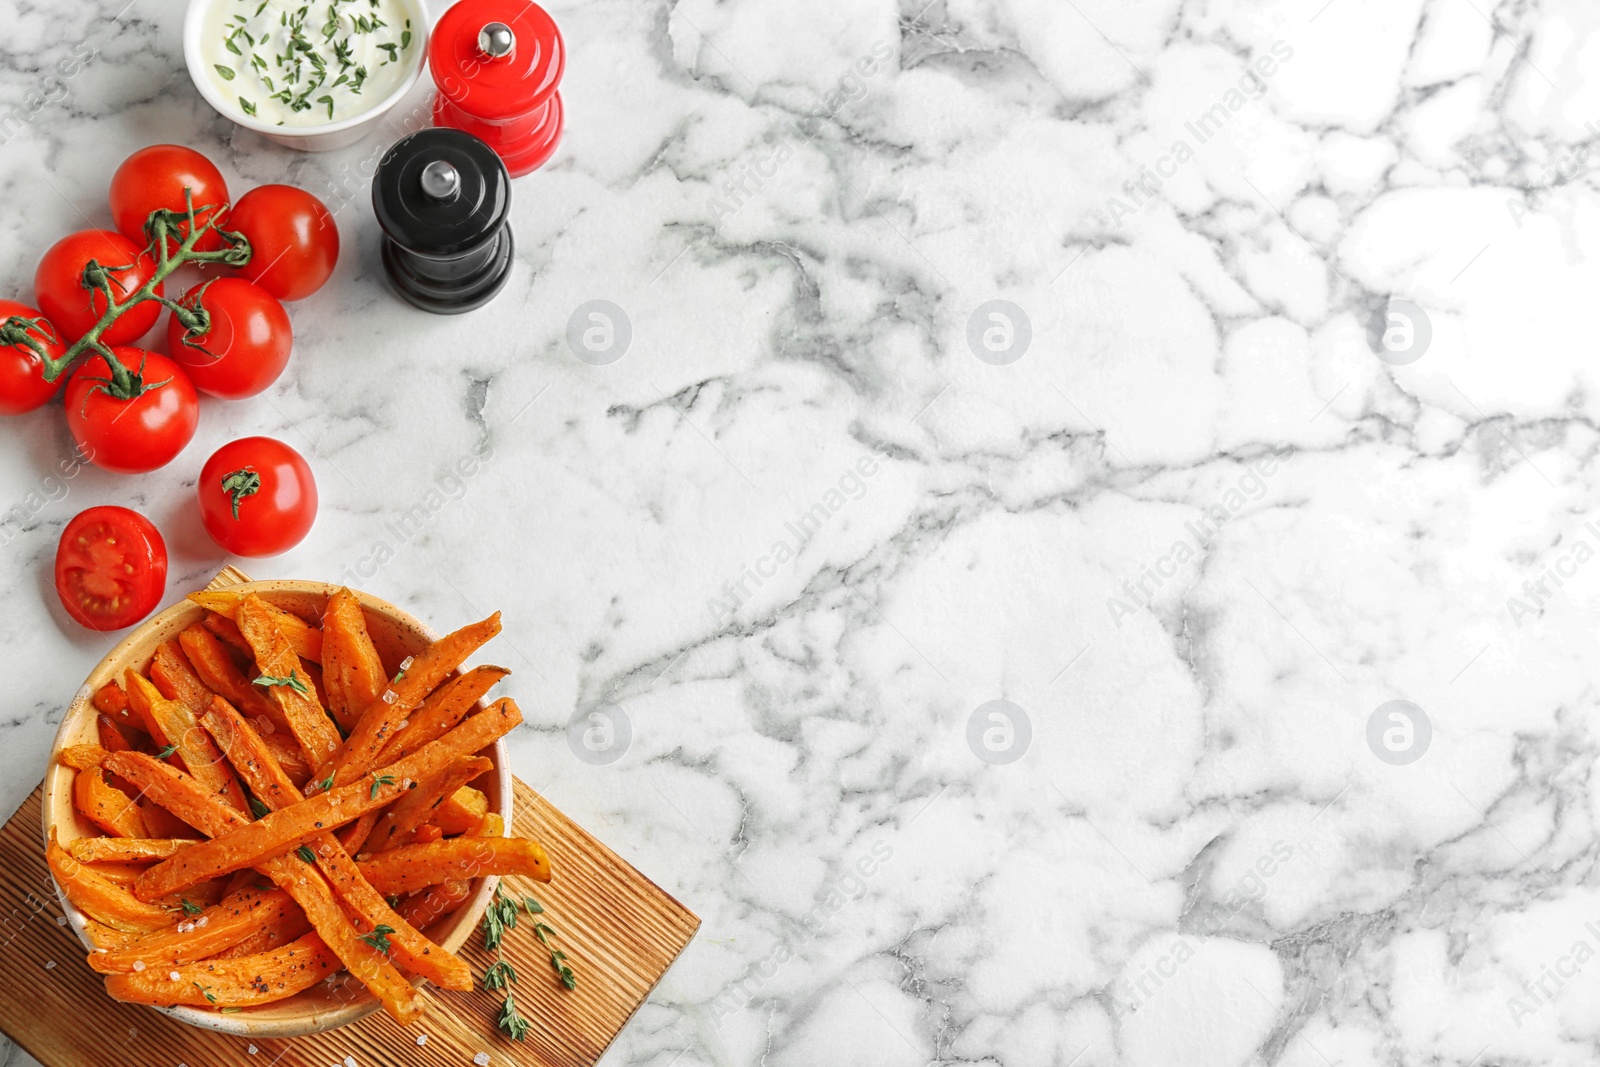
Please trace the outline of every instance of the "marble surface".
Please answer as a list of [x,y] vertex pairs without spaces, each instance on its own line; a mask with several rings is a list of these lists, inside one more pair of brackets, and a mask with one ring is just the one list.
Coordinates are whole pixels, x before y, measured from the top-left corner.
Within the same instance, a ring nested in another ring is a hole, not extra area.
[[199,463],[224,440],[255,432],[283,437],[313,458],[324,502],[311,539],[251,573],[351,581],[446,627],[503,608],[507,631],[492,653],[531,719],[512,740],[517,771],[701,914],[703,932],[609,1054],[613,1065],[1002,1064],[1008,1067],[1593,1063],[1600,1041],[1600,883],[1595,875],[1597,660],[1600,404],[1590,313],[1600,286],[1600,217],[1592,175],[1600,120],[1600,14],[1585,0],[767,0],[555,3],[569,46],[566,139],[552,164],[516,184],[516,272],[497,303],[464,319],[430,318],[383,289],[365,177],[394,129],[336,155],[296,156],[236,130],[205,107],[182,71],[179,0],[108,0],[55,6],[4,0],[0,104],[19,109],[0,157],[0,294],[27,294],[36,254],[63,231],[104,221],[107,173],[132,148],[174,139],[212,154],[235,187],[293,181],[335,204],[346,253],[329,288],[293,308],[297,352],[285,378],[255,401],[205,404],[199,437],[168,470],[142,478],[53,473],[70,452],[59,406],[0,424],[0,637],[8,696],[0,716],[0,812],[34,787],[64,703],[110,642],[67,624],[48,584],[55,537],[77,509],[102,502],[140,507],[167,533],[173,599],[227,562],[204,537],[191,501]]

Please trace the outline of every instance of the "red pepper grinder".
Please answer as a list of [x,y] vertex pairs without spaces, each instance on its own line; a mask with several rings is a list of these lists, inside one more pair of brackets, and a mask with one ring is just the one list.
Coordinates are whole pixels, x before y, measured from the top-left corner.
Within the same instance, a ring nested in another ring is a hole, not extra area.
[[439,93],[433,104],[433,124],[465,130],[487,143],[499,154],[512,178],[527,174],[547,162],[557,146],[564,124],[563,106],[557,88],[565,70],[565,47],[556,23],[544,9],[528,0],[461,0],[446,11],[433,30],[428,57]]

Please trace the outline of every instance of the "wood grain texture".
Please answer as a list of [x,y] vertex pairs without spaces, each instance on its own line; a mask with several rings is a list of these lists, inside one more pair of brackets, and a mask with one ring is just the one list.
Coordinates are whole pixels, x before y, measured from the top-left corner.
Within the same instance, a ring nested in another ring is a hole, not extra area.
[[[429,1009],[421,1024],[404,1030],[382,1013],[328,1033],[301,1038],[248,1040],[187,1027],[151,1009],[113,1002],[84,960],[84,950],[62,916],[39,841],[40,793],[37,789],[0,832],[0,1029],[47,1067],[326,1067],[352,1057],[360,1067],[439,1067],[471,1064],[476,1053],[487,1052],[492,1065],[583,1067],[594,1064],[693,937],[700,920],[520,781],[516,781],[515,834],[540,840],[551,855],[556,877],[549,885],[506,879],[508,894],[536,896],[579,978],[575,992],[561,988],[525,913],[504,944],[521,980],[514,988],[520,1011],[533,1025],[524,1043],[511,1042],[495,1028],[502,995],[480,989],[456,993],[428,988]],[[494,958],[475,935],[461,953],[479,977]]]

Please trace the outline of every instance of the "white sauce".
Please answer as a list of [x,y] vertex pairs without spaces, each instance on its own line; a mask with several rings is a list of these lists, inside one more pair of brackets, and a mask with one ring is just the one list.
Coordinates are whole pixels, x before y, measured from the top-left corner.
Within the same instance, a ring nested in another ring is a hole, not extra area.
[[207,14],[201,42],[207,73],[214,87],[240,112],[270,125],[317,126],[355,116],[377,105],[404,82],[424,44],[421,28],[412,26],[406,10],[395,0],[214,0]]

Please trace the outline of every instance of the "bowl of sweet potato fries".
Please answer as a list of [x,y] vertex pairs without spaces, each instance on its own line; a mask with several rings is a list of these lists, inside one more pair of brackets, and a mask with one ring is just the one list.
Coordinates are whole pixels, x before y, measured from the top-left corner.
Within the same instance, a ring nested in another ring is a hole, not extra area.
[[462,664],[500,630],[499,613],[440,637],[394,605],[338,586],[306,581],[261,581],[207,589],[158,614],[127,637],[95,668],[65,714],[44,786],[44,834],[49,865],[90,968],[102,975],[111,998],[154,1007],[194,1026],[250,1037],[290,1037],[330,1030],[382,1009],[404,1025],[424,1014],[423,982],[450,989],[473,989],[472,970],[456,955],[484,914],[501,874],[549,880],[550,863],[539,843],[510,837],[512,790],[503,737],[523,719],[514,700],[484,698],[507,670]]

